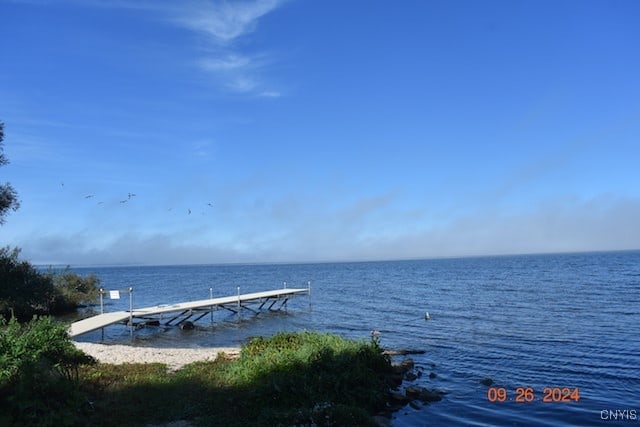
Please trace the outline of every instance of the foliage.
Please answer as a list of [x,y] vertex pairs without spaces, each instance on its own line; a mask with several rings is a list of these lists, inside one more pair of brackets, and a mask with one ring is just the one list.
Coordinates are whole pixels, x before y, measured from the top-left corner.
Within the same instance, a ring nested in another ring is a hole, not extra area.
[[15,318],[6,323],[3,319],[0,334],[0,403],[5,410],[0,418],[0,425],[36,425],[43,426],[76,425],[80,423],[86,400],[80,392],[78,380],[78,369],[81,365],[94,363],[94,359],[77,349],[69,339],[64,325],[53,322],[49,317],[41,318],[34,317],[30,322],[20,325]]
[[70,271],[68,267],[62,272],[57,273],[50,270],[48,274],[52,279],[57,295],[52,310],[52,314],[70,311],[81,305],[95,303],[99,298],[99,278],[93,274],[84,277]]
[[341,419],[351,425],[356,419],[361,419],[360,410],[367,412],[373,411],[384,403],[386,394],[385,375],[389,370],[390,362],[377,345],[347,340],[332,334],[321,334],[313,332],[275,334],[271,339],[254,338],[245,346],[237,363],[230,366],[226,373],[227,381],[238,386],[248,386],[251,390],[251,399],[263,402],[269,411],[260,411],[261,416],[276,420],[282,417],[295,419],[295,423],[318,422],[315,418],[322,414],[323,419]]
[[22,261],[18,258],[20,250],[16,248],[12,249],[6,247],[0,249],[0,314],[5,318],[15,317],[21,321],[26,321],[35,315],[47,314],[55,299],[55,291],[51,277],[41,274],[27,261]]
[[99,286],[99,279],[93,275],[82,277],[66,269],[61,274],[50,270],[46,273],[40,273],[30,262],[19,259],[20,250],[16,248],[12,249],[6,247],[0,249],[0,317],[7,319],[15,317],[20,321],[27,321],[35,315],[60,314],[74,310],[79,304],[95,302],[98,298]]
[[174,373],[169,373],[159,364],[96,365],[81,371],[82,384],[95,402],[90,422],[96,425],[141,425],[187,419],[197,425],[255,426],[290,425],[312,426],[372,425],[371,415],[383,406],[388,388],[385,379],[390,369],[390,361],[374,343],[345,340],[335,335],[310,332],[278,334],[270,338],[254,338],[244,346],[239,359],[233,361],[220,356],[216,361],[193,363]]
[[[11,210],[16,211],[20,205],[17,197],[17,193],[9,183],[0,184],[0,225],[4,224],[5,221],[4,216]],[[4,127],[4,123],[0,121],[0,166],[8,164],[8,160],[3,153]]]
[[[268,339],[259,337],[251,340],[245,347],[238,362],[229,371],[229,380],[241,385],[246,382],[260,385],[264,388],[263,393],[269,395],[284,388],[298,388],[294,397],[303,407],[313,403],[311,397],[323,396],[322,401],[331,400],[332,395],[338,394],[342,403],[363,403],[361,397],[370,393],[362,393],[370,388],[376,389],[376,383],[383,379],[375,373],[382,371],[388,363],[377,347],[365,343],[346,340],[336,335],[311,332],[279,333]],[[373,407],[382,400],[382,396],[370,396],[371,400],[366,402],[367,406]],[[306,389],[305,384],[313,383],[313,390]]]

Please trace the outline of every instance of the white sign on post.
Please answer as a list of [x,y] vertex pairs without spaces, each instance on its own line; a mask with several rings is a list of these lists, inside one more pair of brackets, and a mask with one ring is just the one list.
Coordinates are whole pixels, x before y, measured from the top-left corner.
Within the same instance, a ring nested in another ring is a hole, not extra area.
[[110,299],[120,299],[120,292],[117,290],[110,290],[109,293]]

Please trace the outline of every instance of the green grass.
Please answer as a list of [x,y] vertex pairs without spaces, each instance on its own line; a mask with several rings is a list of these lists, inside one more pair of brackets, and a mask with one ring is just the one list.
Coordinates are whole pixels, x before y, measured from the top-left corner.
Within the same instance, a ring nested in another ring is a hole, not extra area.
[[336,335],[307,332],[278,334],[270,338],[254,338],[244,346],[238,359],[230,361],[220,356],[216,361],[193,363],[174,373],[169,373],[162,364],[93,365],[81,370],[80,385],[92,402],[93,409],[88,412],[87,424],[104,425],[134,426],[188,419],[195,425],[246,426],[309,425],[326,426],[351,425],[373,425],[370,417],[385,405],[388,386],[385,379],[390,370],[390,361],[381,352],[376,342],[346,340]]

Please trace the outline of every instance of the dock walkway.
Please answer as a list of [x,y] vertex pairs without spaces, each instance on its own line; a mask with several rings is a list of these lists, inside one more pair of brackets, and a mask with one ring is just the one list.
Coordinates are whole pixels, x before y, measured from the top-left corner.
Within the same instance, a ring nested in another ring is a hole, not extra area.
[[94,316],[72,323],[69,329],[69,336],[73,338],[117,323],[133,324],[133,319],[143,319],[147,321],[160,321],[165,314],[174,313],[175,315],[166,321],[164,325],[169,325],[177,319],[183,317],[175,324],[180,324],[195,315],[199,315],[194,321],[198,320],[208,313],[221,308],[236,312],[250,303],[259,303],[261,310],[268,302],[272,303],[267,309],[271,309],[276,302],[284,300],[283,306],[290,297],[305,294],[310,295],[310,288],[289,289],[284,288],[276,290],[252,293],[173,304],[165,304],[151,307],[106,313]]

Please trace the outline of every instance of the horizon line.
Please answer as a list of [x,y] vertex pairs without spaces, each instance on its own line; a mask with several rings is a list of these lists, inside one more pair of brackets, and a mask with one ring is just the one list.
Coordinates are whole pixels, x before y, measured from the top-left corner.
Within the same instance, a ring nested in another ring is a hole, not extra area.
[[559,255],[572,255],[625,252],[633,252],[640,251],[640,247],[631,249],[590,250],[578,251],[525,252],[519,253],[472,254],[464,255],[451,255],[387,259],[361,259],[325,260],[279,261],[263,261],[245,262],[241,261],[233,262],[191,263],[162,264],[148,263],[117,263],[95,264],[83,264],[75,265],[68,263],[32,263],[36,268],[50,268],[55,269],[62,268],[77,269],[100,268],[120,268],[153,267],[218,266],[254,266],[277,265],[302,265],[325,264],[367,263],[388,262],[399,262],[422,261],[456,259],[509,257],[528,256]]

